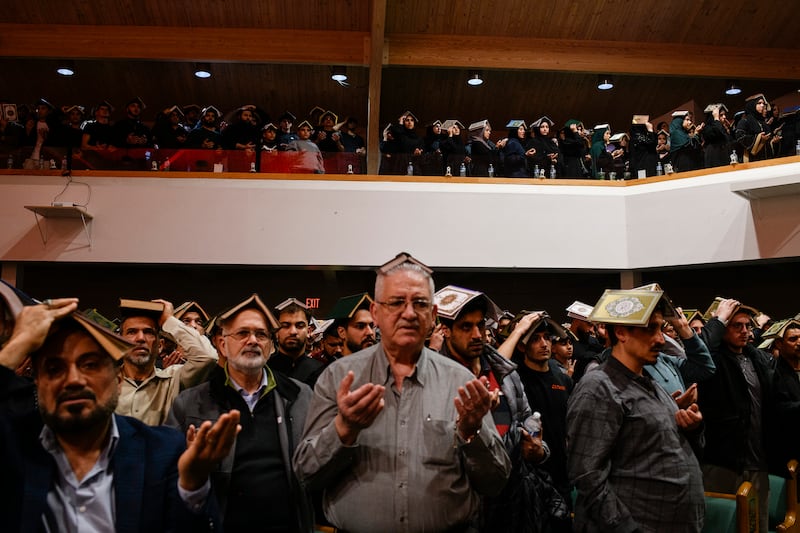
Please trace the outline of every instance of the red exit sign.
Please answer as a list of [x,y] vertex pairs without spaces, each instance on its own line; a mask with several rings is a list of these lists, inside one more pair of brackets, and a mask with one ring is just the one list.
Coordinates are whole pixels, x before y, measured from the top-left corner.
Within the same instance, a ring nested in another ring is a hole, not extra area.
[[306,298],[305,302],[308,307],[312,309],[316,309],[319,308],[320,298]]

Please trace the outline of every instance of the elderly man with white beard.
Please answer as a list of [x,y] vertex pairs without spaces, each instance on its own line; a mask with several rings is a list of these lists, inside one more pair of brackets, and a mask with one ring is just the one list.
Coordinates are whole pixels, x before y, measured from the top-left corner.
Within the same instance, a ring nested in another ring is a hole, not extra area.
[[175,401],[167,423],[184,431],[191,425],[197,426],[206,420],[215,420],[232,409],[242,411],[241,430],[231,451],[211,474],[211,481],[226,531],[310,532],[313,524],[313,513],[309,497],[301,487],[292,471],[291,457],[300,439],[312,394],[311,389],[303,383],[273,371],[266,365],[273,348],[273,334],[279,327],[278,321],[257,295],[253,295],[220,315],[218,321],[222,329],[220,348],[227,360],[224,371],[216,372],[208,382],[181,393]]

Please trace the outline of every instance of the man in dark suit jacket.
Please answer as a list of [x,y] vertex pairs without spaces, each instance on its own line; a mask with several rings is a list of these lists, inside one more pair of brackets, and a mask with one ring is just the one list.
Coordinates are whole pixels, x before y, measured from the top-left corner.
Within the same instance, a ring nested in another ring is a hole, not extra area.
[[770,417],[768,447],[768,455],[771,473],[787,476],[787,462],[792,459],[800,459],[800,377],[800,320],[790,319],[782,322],[774,342],[779,354],[774,363],[773,387],[775,396],[775,408],[768,413]]
[[[43,337],[30,343],[37,402],[11,398],[7,391],[22,394],[32,389],[18,386],[23,379],[13,373],[14,363],[7,350],[0,350],[0,412],[0,493],[0,513],[5,531],[44,531],[67,530],[144,532],[216,530],[218,521],[208,479],[209,470],[230,450],[237,430],[238,412],[225,414],[214,426],[209,422],[190,428],[187,436],[190,446],[186,451],[184,436],[168,428],[147,426],[134,419],[113,414],[120,384],[119,361],[130,344],[75,312],[53,323],[45,338],[42,332],[27,338]],[[42,312],[46,314],[51,308],[74,309],[76,300],[45,302]]]

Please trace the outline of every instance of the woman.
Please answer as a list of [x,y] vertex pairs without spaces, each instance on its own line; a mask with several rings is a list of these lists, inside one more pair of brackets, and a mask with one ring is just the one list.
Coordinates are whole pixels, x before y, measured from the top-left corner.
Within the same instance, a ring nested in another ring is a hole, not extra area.
[[547,177],[551,177],[554,170],[556,176],[560,177],[564,175],[563,164],[563,157],[556,141],[551,137],[551,129],[554,123],[549,117],[544,116],[530,124],[531,137],[530,148],[534,148],[536,152],[534,156],[530,158],[529,165],[544,171]]
[[727,118],[727,109],[725,105],[721,104],[711,104],[705,108],[706,118],[705,122],[706,126],[703,128],[702,137],[704,144],[704,156],[705,168],[710,168],[724,166],[730,164],[731,142],[732,138],[728,127]]
[[763,94],[757,94],[746,99],[744,115],[736,126],[735,138],[744,148],[744,162],[769,159],[775,157],[780,151],[780,137],[773,135],[772,130],[765,120],[767,106],[766,99]]
[[562,130],[563,134],[560,145],[563,159],[563,176],[567,178],[584,178],[590,175],[587,157],[589,156],[589,148],[584,131],[584,127],[583,123],[575,119],[571,119],[566,122],[565,126]]
[[654,132],[652,123],[648,121],[644,123],[636,123],[631,125],[631,151],[630,166],[633,177],[637,177],[639,171],[644,169],[646,176],[652,176],[656,175],[656,167],[659,160],[657,149],[657,136]]
[[442,124],[442,129],[446,132],[439,144],[442,155],[442,175],[446,172],[446,167],[450,167],[453,174],[458,173],[462,163],[467,168],[471,162],[461,134],[464,125],[457,120],[447,120]]
[[441,128],[442,124],[440,120],[436,120],[426,128],[426,136],[424,140],[425,149],[425,153],[434,154],[441,154],[440,144],[444,136],[442,134]]
[[611,132],[609,124],[601,124],[595,126],[592,138],[591,157],[592,155],[592,173],[595,178],[599,178],[601,172],[607,176],[609,172],[614,170],[613,152],[614,150],[612,145],[610,145]]
[[535,150],[531,149],[526,151],[524,145],[527,136],[527,132],[524,120],[512,120],[507,124],[508,132],[508,138],[504,141],[500,159],[503,163],[505,176],[515,178],[524,178],[529,177],[527,166],[527,157],[535,155]]
[[469,130],[470,137],[469,146],[471,157],[471,176],[490,176],[489,168],[491,165],[492,173],[496,175],[499,165],[499,150],[497,145],[490,140],[492,130],[490,124],[487,119],[474,123],[470,125]]
[[[700,141],[693,123],[691,114],[687,111],[677,111],[672,114],[673,118],[670,124],[670,153],[673,167],[676,172],[682,172],[694,170],[702,167],[703,156]],[[703,129],[702,125],[698,128]]]
[[625,131],[612,136],[610,139],[611,144],[615,147],[613,159],[613,172],[615,172],[618,179],[623,179],[625,173],[630,171],[630,137]]

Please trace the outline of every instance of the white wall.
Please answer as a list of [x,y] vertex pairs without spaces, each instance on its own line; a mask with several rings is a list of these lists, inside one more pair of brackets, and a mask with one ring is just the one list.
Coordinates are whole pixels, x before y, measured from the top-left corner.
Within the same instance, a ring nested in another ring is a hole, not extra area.
[[[405,250],[434,267],[626,269],[800,256],[798,195],[793,190],[754,202],[755,215],[748,200],[732,189],[800,182],[800,157],[790,163],[655,183],[610,184],[606,186],[560,185],[360,182],[350,181],[164,178],[160,177],[75,177],[91,186],[91,250],[79,220],[47,220],[48,243],[42,242],[33,214],[23,205],[48,205],[63,187],[64,179],[58,176],[0,175],[0,262],[31,261],[374,266]],[[58,200],[82,203],[87,200],[87,187],[73,183]]]

